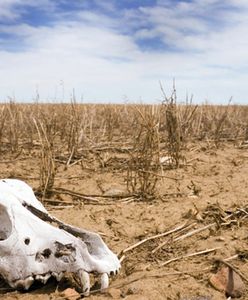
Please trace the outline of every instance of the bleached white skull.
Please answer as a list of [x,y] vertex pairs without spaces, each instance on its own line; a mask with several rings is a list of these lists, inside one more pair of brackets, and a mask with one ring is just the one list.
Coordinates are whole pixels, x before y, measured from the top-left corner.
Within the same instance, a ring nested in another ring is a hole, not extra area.
[[[117,274],[120,267],[120,263],[116,255],[112,252],[109,249],[98,234],[94,233],[65,224],[49,214],[42,204],[37,200],[32,190],[27,184],[22,181],[13,179],[0,180],[0,275],[11,287],[28,289],[36,279],[44,283],[53,275],[58,281],[63,277],[64,273],[68,272],[76,274],[80,280],[82,291],[85,295],[89,294],[90,288],[90,284],[89,273],[94,273],[101,274],[101,289],[108,287],[108,275]],[[58,223],[59,228],[48,223],[45,221]]]

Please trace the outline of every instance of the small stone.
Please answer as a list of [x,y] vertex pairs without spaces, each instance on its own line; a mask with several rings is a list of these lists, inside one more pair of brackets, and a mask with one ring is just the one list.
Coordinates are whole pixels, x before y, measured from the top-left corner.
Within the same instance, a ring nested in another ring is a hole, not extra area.
[[116,187],[112,187],[108,189],[104,192],[104,194],[102,195],[106,196],[110,196],[108,197],[114,196],[112,197],[117,196],[122,196],[128,193],[127,192],[125,189],[124,189]]
[[216,241],[221,242],[225,242],[225,238],[221,236],[219,237],[218,238],[217,236]]
[[108,291],[108,293],[111,297],[113,299],[120,299],[121,297],[121,290],[114,288],[110,288]]
[[210,282],[213,287],[217,290],[221,292],[225,292],[227,284],[228,272],[228,268],[226,267],[222,267],[217,273],[212,275],[209,279]]
[[106,222],[107,225],[111,227],[111,226],[113,222],[113,220],[111,219],[107,219]]
[[241,297],[245,292],[245,286],[240,276],[230,268],[228,267],[222,267],[217,273],[212,275],[209,280],[213,287],[218,290],[225,293],[228,297],[237,298]]
[[129,287],[126,293],[126,295],[132,295],[138,293],[138,289],[135,287]]
[[158,234],[162,233],[166,230],[165,225],[164,223],[161,223],[157,225],[156,229],[156,233]]
[[72,288],[69,288],[65,289],[62,293],[61,291],[61,296],[64,297],[64,298],[69,300],[74,299],[79,299],[81,297],[79,293],[73,289]]

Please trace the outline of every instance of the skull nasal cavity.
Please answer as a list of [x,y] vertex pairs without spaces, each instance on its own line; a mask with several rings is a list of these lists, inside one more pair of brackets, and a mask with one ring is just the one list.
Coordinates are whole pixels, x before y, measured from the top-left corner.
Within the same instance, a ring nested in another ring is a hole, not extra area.
[[43,259],[48,259],[52,253],[52,251],[48,248],[45,249],[41,252],[37,252],[35,258],[35,260],[39,262],[43,262],[45,260]]
[[6,209],[3,205],[0,205],[0,237],[0,241],[3,240],[7,239],[10,235],[12,230],[12,224]]
[[50,249],[48,248],[46,249],[44,249],[42,253],[43,257],[45,258],[49,258],[49,257],[51,254],[52,253]]

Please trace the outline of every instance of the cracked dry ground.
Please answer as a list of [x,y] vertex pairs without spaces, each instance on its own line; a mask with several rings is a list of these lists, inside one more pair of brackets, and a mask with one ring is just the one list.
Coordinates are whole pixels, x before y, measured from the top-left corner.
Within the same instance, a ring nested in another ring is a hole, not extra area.
[[[46,207],[52,214],[66,222],[87,229],[101,233],[104,240],[115,253],[119,253],[130,246],[146,238],[169,231],[187,223],[188,227],[183,230],[149,240],[144,243],[125,253],[121,273],[110,281],[110,289],[103,294],[92,294],[88,299],[185,299],[226,299],[224,294],[214,289],[209,283],[209,277],[214,270],[216,258],[224,259],[247,250],[248,235],[246,214],[239,211],[248,204],[248,149],[240,149],[231,143],[225,143],[218,149],[200,143],[190,146],[185,154],[188,163],[177,170],[168,170],[163,173],[166,176],[180,179],[176,180],[161,177],[158,186],[158,196],[150,202],[134,201],[131,197],[127,200],[106,197],[93,204],[69,195],[56,193],[51,196],[50,201],[45,203]],[[121,157],[116,153],[107,153],[111,158],[103,169],[95,164],[81,165],[76,164],[67,168],[60,162],[54,186],[89,195],[114,193],[117,189],[125,191],[125,156]],[[33,153],[24,153],[12,162],[10,156],[1,161],[1,178],[10,177],[21,178],[35,188],[39,186],[39,169],[38,164],[39,158]],[[46,286],[37,288],[25,293],[14,291],[8,292],[1,290],[0,297],[7,300],[16,299],[62,299],[60,291],[67,286],[66,280],[58,285],[53,281],[49,281]],[[235,259],[231,261],[243,274],[247,274],[248,270],[246,260]],[[181,256],[217,247],[215,251],[186,258],[180,258]],[[180,238],[187,233],[212,223],[215,224],[198,233]],[[244,295],[242,299],[248,299],[248,293]],[[231,216],[232,212],[240,212],[235,215]],[[160,265],[167,262],[164,266]]]

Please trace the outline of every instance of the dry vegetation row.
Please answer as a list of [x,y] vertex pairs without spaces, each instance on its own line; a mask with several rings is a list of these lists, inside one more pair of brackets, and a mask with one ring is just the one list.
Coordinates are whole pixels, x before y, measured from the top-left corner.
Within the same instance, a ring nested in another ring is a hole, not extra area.
[[[55,210],[56,215],[68,223],[102,233],[104,238],[114,251],[123,259],[122,272],[111,286],[117,288],[122,295],[134,294],[134,299],[143,299],[141,295],[146,295],[146,299],[199,299],[182,297],[186,294],[195,296],[197,291],[203,295],[214,294],[208,285],[208,276],[215,266],[214,255],[218,252],[223,260],[234,256],[238,261],[238,266],[244,274],[246,270],[247,251],[245,227],[247,223],[247,174],[248,106],[227,105],[223,106],[195,105],[190,102],[178,106],[175,91],[171,96],[157,105],[110,104],[106,105],[80,104],[73,101],[67,104],[22,104],[11,102],[0,105],[0,153],[1,177],[11,177],[23,179],[35,188],[36,194],[50,210]],[[128,290],[132,284],[141,291]],[[218,292],[216,298],[198,298],[201,299],[220,299]],[[96,293],[92,299],[102,299]],[[22,295],[18,294],[16,299],[22,299]],[[45,293],[54,293],[47,289]],[[179,279],[179,284],[172,283]],[[158,288],[157,281],[161,284]]]
[[183,156],[182,150],[186,150],[190,143],[200,141],[206,141],[210,147],[218,148],[224,141],[233,141],[235,145],[240,145],[248,140],[248,107],[233,105],[219,106],[186,104],[177,106],[175,91],[171,97],[166,99],[160,105],[137,105],[125,104],[121,105],[113,104],[103,105],[95,104],[79,104],[74,101],[68,104],[20,104],[11,102],[0,105],[0,151],[3,161],[6,156],[17,158],[21,154],[28,154],[35,152],[40,161],[40,184],[39,189],[44,197],[53,186],[58,164],[62,163],[66,166],[73,164],[80,163],[83,169],[93,162],[96,168],[104,168],[111,165],[112,158],[110,153],[124,153],[128,156],[124,158],[120,155],[115,168],[126,168],[127,174],[127,186],[129,191],[138,195],[144,199],[154,194],[159,174],[165,165],[171,168],[178,168],[181,164],[186,162],[185,151]]

